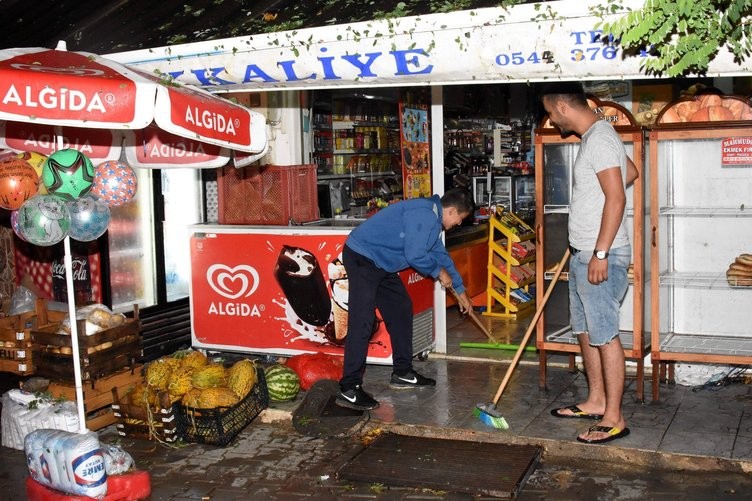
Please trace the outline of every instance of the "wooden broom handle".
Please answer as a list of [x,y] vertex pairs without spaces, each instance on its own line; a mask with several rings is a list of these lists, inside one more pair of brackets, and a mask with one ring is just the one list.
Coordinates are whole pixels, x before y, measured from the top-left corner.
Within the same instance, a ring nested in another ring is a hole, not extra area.
[[[472,303],[471,303],[467,313],[470,317],[475,323],[482,331],[493,344],[498,344],[498,340],[492,336],[490,332],[481,321],[474,313]],[[449,289],[457,301],[459,306],[460,300],[459,295],[450,285]]]
[[493,405],[496,405],[509,381],[512,373],[515,368],[536,325],[551,294],[570,255],[570,250],[567,248],[556,269],[553,277],[542,299],[541,303],[537,307],[534,315],[526,331],[514,357],[493,399]]

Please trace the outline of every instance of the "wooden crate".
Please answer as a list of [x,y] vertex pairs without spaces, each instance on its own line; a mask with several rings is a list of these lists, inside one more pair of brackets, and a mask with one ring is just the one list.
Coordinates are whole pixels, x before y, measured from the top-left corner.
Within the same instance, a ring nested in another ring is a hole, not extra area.
[[0,359],[0,372],[6,372],[24,376],[29,376],[34,374],[35,370],[33,364],[28,363],[25,361],[10,360]]
[[47,302],[43,299],[38,299],[36,303],[36,307],[35,311],[25,312],[20,314],[0,317],[0,348],[25,348],[32,347],[31,330],[50,323],[59,322],[63,320],[67,315],[67,313],[53,310],[47,310]]
[[[89,336],[85,335],[86,330],[85,321],[78,320],[79,357],[81,368],[81,376],[84,382],[105,377],[127,367],[133,367],[142,355],[141,340],[141,323],[136,309],[133,319],[126,319],[122,325],[106,329]],[[31,330],[36,375],[70,381],[74,380],[70,335],[58,333],[61,323],[51,323]]]
[[127,437],[171,443],[177,441],[179,437],[177,419],[177,406],[171,403],[169,395],[166,391],[160,391],[158,396],[159,402],[158,408],[147,411],[145,407],[132,404],[128,395],[113,388],[113,401],[112,408],[117,421],[116,425],[119,435]]
[[[131,368],[124,369],[106,377],[91,380],[83,384],[84,402],[84,408],[86,415],[87,429],[96,430],[115,423],[117,419],[112,409],[113,400],[113,389],[125,395],[133,386],[143,381],[143,364],[138,364]],[[76,401],[75,385],[68,381],[52,380],[48,390],[54,398],[63,397],[68,400]]]

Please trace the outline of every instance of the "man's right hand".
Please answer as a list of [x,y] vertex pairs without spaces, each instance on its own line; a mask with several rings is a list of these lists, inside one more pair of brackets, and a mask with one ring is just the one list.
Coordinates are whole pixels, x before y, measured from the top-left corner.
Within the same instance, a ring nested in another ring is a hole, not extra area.
[[456,297],[460,313],[465,314],[472,308],[472,304],[469,297],[465,291]]
[[446,269],[442,268],[439,274],[438,279],[440,283],[444,288],[448,288],[452,286],[452,279],[448,272],[447,273]]

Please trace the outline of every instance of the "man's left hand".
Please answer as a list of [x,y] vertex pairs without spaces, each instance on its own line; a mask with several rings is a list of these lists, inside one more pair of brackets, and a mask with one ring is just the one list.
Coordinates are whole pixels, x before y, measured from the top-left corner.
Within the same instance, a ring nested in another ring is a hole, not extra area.
[[607,280],[608,278],[608,258],[602,260],[593,256],[589,262],[588,271],[588,279],[590,283],[597,285]]

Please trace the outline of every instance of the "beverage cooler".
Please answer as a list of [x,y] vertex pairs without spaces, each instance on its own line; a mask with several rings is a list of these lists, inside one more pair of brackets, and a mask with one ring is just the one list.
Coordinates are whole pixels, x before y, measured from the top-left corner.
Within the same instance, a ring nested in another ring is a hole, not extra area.
[[[200,170],[187,168],[158,170],[134,168],[138,182],[137,193],[129,203],[112,208],[108,231],[96,241],[84,243],[71,240],[76,303],[81,305],[93,302],[106,304],[116,311],[129,312],[136,303],[142,309],[187,297],[189,288],[190,256],[186,246],[179,244],[188,240],[188,227],[200,221],[202,208]],[[59,301],[67,301],[63,259],[63,243],[48,248],[26,244],[16,237],[14,246],[17,283],[27,285],[43,297]]]
[[[347,328],[348,281],[340,256],[351,227],[332,225],[347,224],[348,220],[333,219],[331,225],[263,226],[194,225],[190,239],[191,277],[190,299],[193,348],[288,356],[303,353],[319,352],[342,355]],[[434,345],[433,318],[433,280],[422,276],[412,269],[399,273],[413,302],[413,349],[416,356],[425,357]],[[377,310],[367,358],[369,363],[391,363],[391,348],[387,330]]]

